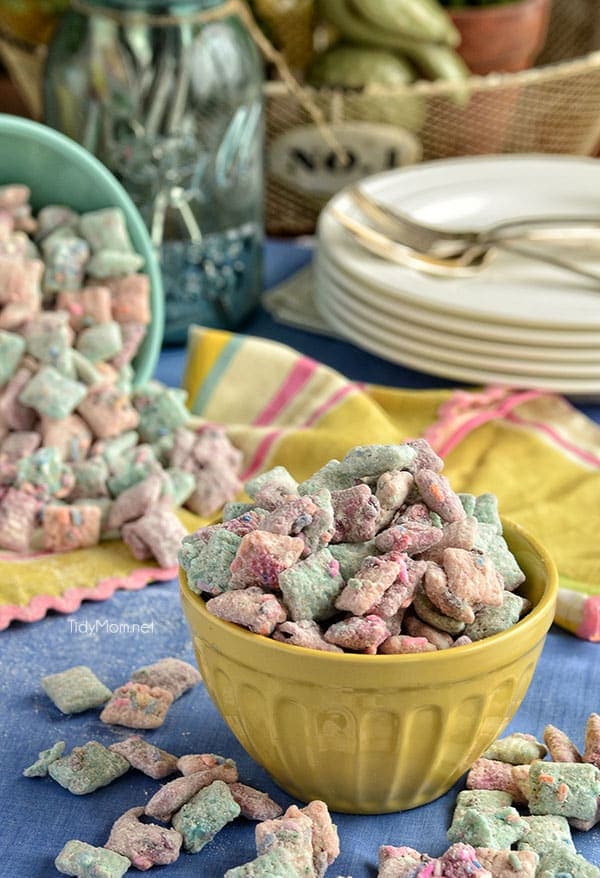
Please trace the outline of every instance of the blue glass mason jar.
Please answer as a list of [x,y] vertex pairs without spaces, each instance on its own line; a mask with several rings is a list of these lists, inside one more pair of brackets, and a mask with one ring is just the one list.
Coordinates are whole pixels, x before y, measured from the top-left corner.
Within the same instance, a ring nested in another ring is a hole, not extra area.
[[207,0],[72,0],[72,10],[65,15],[50,46],[44,80],[45,121],[90,149],[116,174],[133,198],[147,224],[160,255],[166,298],[166,343],[184,343],[190,323],[230,329],[237,328],[257,305],[262,285],[263,201],[263,67],[256,45],[235,10],[235,3]]

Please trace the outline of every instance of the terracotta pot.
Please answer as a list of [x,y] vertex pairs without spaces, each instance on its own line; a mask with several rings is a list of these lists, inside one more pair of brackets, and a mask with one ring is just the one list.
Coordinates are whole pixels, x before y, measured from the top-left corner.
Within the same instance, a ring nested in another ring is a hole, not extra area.
[[451,18],[461,34],[461,43],[457,50],[473,73],[483,75],[492,72],[515,72],[531,67],[544,44],[547,33],[552,0],[515,0],[515,2],[484,7],[450,9]]

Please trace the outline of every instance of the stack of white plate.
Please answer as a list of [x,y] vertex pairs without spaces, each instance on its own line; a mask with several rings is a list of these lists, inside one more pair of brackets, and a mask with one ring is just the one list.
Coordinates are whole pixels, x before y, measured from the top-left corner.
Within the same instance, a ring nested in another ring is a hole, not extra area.
[[[316,304],[323,317],[332,328],[361,347],[387,359],[427,373],[467,382],[504,384],[544,389],[581,397],[600,396],[600,284],[546,264],[500,251],[482,271],[468,278],[437,278],[385,261],[359,247],[333,216],[333,208],[358,217],[348,195],[341,191],[324,210],[319,223],[316,268]],[[552,156],[501,156],[438,161],[370,177],[361,184],[368,194],[421,222],[448,229],[483,229],[503,220],[560,215],[600,219],[600,160]],[[600,249],[561,247],[560,252],[600,275]]]

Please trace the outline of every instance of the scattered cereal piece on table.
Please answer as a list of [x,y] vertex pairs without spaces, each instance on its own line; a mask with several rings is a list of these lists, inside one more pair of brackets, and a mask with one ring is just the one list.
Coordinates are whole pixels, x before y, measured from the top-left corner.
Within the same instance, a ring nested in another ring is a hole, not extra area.
[[148,742],[139,736],[135,735],[110,745],[109,749],[117,753],[128,761],[132,767],[157,780],[167,777],[177,771],[177,757],[158,747]]
[[[202,789],[208,787],[215,781],[221,781],[227,784],[237,782],[238,778],[237,769],[233,761],[220,757],[216,758],[221,760],[212,765],[171,781],[162,786],[146,804],[145,811],[147,815],[163,821],[169,821],[173,814],[177,811]],[[182,757],[178,760],[179,770],[192,764],[181,762],[187,757]],[[213,754],[204,754],[209,756]]]
[[230,869],[225,872],[224,878],[268,878],[298,878],[298,872],[288,851],[280,847],[276,847],[264,854],[260,855],[255,859],[242,865]]
[[529,765],[512,765],[508,763],[479,757],[473,764],[467,776],[466,785],[468,789],[479,789],[504,791],[510,794],[517,803],[527,803],[529,798]]
[[561,846],[557,846],[546,851],[541,855],[537,873],[540,878],[564,878],[568,876],[572,878],[600,878],[600,868],[585,859],[581,856]]
[[500,850],[478,847],[475,851],[478,862],[495,878],[513,878],[517,875],[521,878],[535,878],[539,857],[535,852],[526,850],[520,851]]
[[39,752],[37,760],[31,765],[24,769],[23,774],[26,777],[46,777],[48,774],[48,768],[50,764],[60,758],[64,752],[65,748],[65,741],[58,741],[50,748]]
[[312,822],[308,816],[298,811],[297,816],[289,817],[285,815],[274,819],[261,822],[256,826],[255,833],[256,846],[258,855],[267,853],[277,848],[283,848],[288,852],[299,875],[314,876],[312,836]]
[[86,795],[101,787],[106,786],[127,772],[130,766],[126,759],[95,741],[91,741],[80,747],[74,747],[70,753],[52,762],[48,768],[48,773],[55,781],[75,795]]
[[312,824],[312,836],[313,862],[317,878],[321,878],[340,853],[340,844],[336,825],[332,822],[328,807],[322,800],[312,800],[304,807],[296,810],[296,806],[291,806],[286,813],[295,814],[297,810],[308,817]]
[[267,793],[262,792],[242,783],[235,782],[229,784],[229,789],[234,799],[240,807],[241,816],[251,820],[262,821],[276,818],[282,814],[283,810],[278,804],[271,799]]
[[378,868],[377,878],[412,878],[433,862],[427,854],[422,854],[412,848],[405,846],[380,845],[378,853]]
[[132,680],[152,687],[156,686],[171,692],[173,698],[177,699],[202,680],[201,676],[197,670],[189,663],[173,657],[167,657],[147,666],[142,667],[134,671],[131,676]]
[[558,763],[538,761],[531,764],[530,777],[530,785],[531,789],[529,807],[532,815],[553,814],[586,821],[595,818],[598,798],[600,794],[600,771],[594,766],[588,763]]
[[158,687],[150,687],[140,683],[130,682],[115,690],[100,715],[100,720],[106,723],[121,725],[132,728],[153,729],[161,726],[172,703],[173,699],[171,692]]
[[129,809],[112,826],[105,848],[113,851],[131,861],[131,865],[141,871],[145,871],[156,865],[166,865],[174,862],[178,859],[183,839],[178,831],[153,824],[143,823],[139,819],[144,813],[143,807]]
[[39,500],[30,493],[12,488],[9,488],[0,501],[0,547],[17,552],[25,552],[29,550],[35,529],[37,516],[40,506]]
[[532,735],[518,732],[496,740],[487,749],[482,755],[486,758],[509,763],[514,765],[527,764],[539,759],[543,759],[547,752],[547,748]]
[[56,858],[54,864],[57,870],[63,874],[77,878],[122,878],[129,869],[131,863],[129,859],[109,850],[93,846],[77,840],[72,840],[67,842]]
[[571,740],[562,730],[548,723],[544,729],[543,736],[550,758],[554,762],[579,763],[583,761],[582,757],[574,743]]
[[43,690],[61,712],[65,714],[75,714],[104,704],[111,696],[111,690],[98,679],[91,669],[85,666],[75,666],[64,671],[43,677],[41,683]]
[[525,816],[524,819],[529,827],[523,838],[516,843],[519,850],[531,850],[541,855],[553,846],[563,846],[575,853],[575,846],[573,842],[569,824],[566,818],[558,815],[545,815],[541,816]]
[[216,780],[198,792],[174,814],[172,821],[173,827],[181,833],[185,850],[191,853],[197,853],[214,838],[217,833],[240,814],[240,807],[234,799],[227,784],[222,781]]

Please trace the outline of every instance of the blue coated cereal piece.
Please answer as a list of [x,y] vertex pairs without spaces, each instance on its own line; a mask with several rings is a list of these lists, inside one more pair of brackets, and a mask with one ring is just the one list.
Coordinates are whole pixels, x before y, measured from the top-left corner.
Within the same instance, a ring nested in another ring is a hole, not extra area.
[[135,431],[131,430],[120,434],[120,435],[97,442],[92,449],[92,454],[101,454],[107,463],[111,472],[115,472],[119,468],[122,456],[136,446],[139,441],[139,434]]
[[10,379],[14,373],[22,357],[25,350],[25,341],[23,337],[16,333],[0,330],[0,386],[4,386]]
[[597,807],[597,800],[600,795],[600,772],[595,766],[585,763],[558,763],[538,761],[531,764],[530,775],[530,797],[529,806],[531,814],[536,815],[552,814],[586,821],[595,818]]
[[474,542],[475,548],[483,552],[489,556],[497,570],[503,578],[505,588],[512,591],[525,580],[525,575],[518,564],[501,533],[499,534],[494,523],[479,523]]
[[[475,612],[475,618],[473,622],[465,626],[464,633],[473,641],[480,640],[505,630],[518,622],[528,605],[527,600],[506,590],[503,596],[503,604],[499,607],[485,606]],[[537,754],[534,759],[541,758]]]
[[62,756],[65,749],[65,741],[58,741],[50,748],[39,752],[37,760],[31,765],[24,769],[23,774],[26,777],[44,777],[48,775],[48,766]]
[[293,621],[310,620],[322,620],[330,617],[336,614],[335,602],[344,586],[344,581],[339,572],[339,564],[327,549],[323,549],[280,573],[278,579],[284,602]]
[[331,496],[331,492],[327,489],[323,489],[309,497],[316,508],[313,512],[311,522],[304,527],[302,534],[308,550],[312,552],[317,552],[330,544],[335,529],[334,512]]
[[135,252],[128,233],[124,212],[118,207],[109,207],[83,213],[79,218],[79,231],[88,242],[94,252],[106,249],[128,253]]
[[27,352],[41,362],[56,366],[57,359],[71,348],[73,337],[73,332],[69,325],[69,316],[67,311],[43,312],[27,323],[24,332]]
[[239,517],[245,513],[255,509],[255,504],[251,503],[232,501],[224,505],[222,513],[222,521],[226,522]]
[[533,850],[541,856],[552,847],[561,847],[575,853],[575,846],[573,842],[569,824],[566,818],[558,815],[544,815],[542,816],[525,816],[524,819],[529,827],[527,832],[517,844],[518,850]]
[[130,766],[126,759],[95,741],[91,741],[80,747],[76,747],[66,756],[61,757],[50,764],[48,771],[51,777],[70,792],[76,795],[86,795],[110,783],[127,772]]
[[206,592],[217,595],[232,589],[230,566],[235,557],[242,538],[236,534],[224,528],[220,528],[211,533],[207,542],[202,535],[192,534],[184,537],[179,554],[179,561],[187,576],[189,587],[197,593]]
[[185,850],[195,854],[214,838],[217,833],[240,814],[240,808],[231,793],[227,784],[218,780],[201,790],[174,815],[172,821],[174,827],[183,837],[183,843]]
[[160,465],[156,459],[152,446],[145,444],[140,444],[123,453],[118,463],[115,461],[114,474],[108,478],[108,487],[111,493],[115,497],[152,474],[161,470]]
[[104,704],[111,696],[111,691],[96,676],[91,669],[85,666],[75,666],[64,671],[43,677],[41,683],[43,690],[61,712],[65,714],[75,714]]
[[543,759],[547,754],[547,748],[532,735],[525,733],[513,733],[492,743],[488,749],[481,755],[485,758],[508,763],[514,765],[530,764],[536,760]]
[[476,504],[476,499],[475,495],[468,493],[458,493],[457,495],[468,517],[474,517],[475,506]]
[[154,442],[167,435],[171,434],[178,428],[187,424],[190,418],[190,414],[185,405],[184,401],[176,390],[165,388],[160,393],[150,396],[144,404],[140,406],[134,396],[134,403],[140,414],[140,418],[138,430],[143,441]]
[[344,580],[346,581],[355,576],[365,558],[376,553],[376,548],[374,539],[366,542],[356,543],[339,543],[329,546],[329,550],[340,566],[340,572]]
[[480,495],[476,498],[473,512],[473,516],[481,523],[493,526],[497,534],[501,535],[503,531],[498,509],[498,499],[493,493],[485,493]]
[[74,480],[71,467],[63,462],[58,449],[52,446],[39,449],[32,454],[18,461],[15,482],[16,486],[30,491],[38,496],[46,498],[50,496],[62,497],[67,495],[73,486]]
[[576,853],[569,850],[562,846],[556,846],[542,853],[536,875],[540,878],[600,878],[600,868],[593,864]]
[[56,858],[54,863],[57,870],[63,874],[77,878],[122,878],[128,870],[131,864],[129,859],[104,848],[99,848],[77,840],[72,840],[67,842]]
[[111,359],[119,353],[122,348],[122,339],[120,326],[117,322],[112,321],[92,326],[81,331],[77,338],[76,348],[81,354],[93,363],[99,361],[106,361]]
[[291,856],[285,848],[275,847],[266,853],[259,855],[256,859],[226,871],[224,878],[298,878],[298,872]]
[[356,446],[347,453],[340,464],[341,471],[349,474],[356,480],[367,478],[377,478],[385,472],[405,469],[413,463],[417,455],[417,451],[408,444],[390,445],[374,445]]
[[45,294],[55,294],[61,291],[73,291],[81,288],[90,256],[90,248],[85,240],[76,236],[65,227],[60,228],[45,239],[42,245],[45,261],[45,268],[43,280],[43,289]]
[[178,507],[183,505],[193,492],[195,487],[195,480],[192,474],[179,468],[171,467],[165,470],[167,480],[168,492],[172,499],[173,504]]
[[71,464],[75,479],[75,483],[70,495],[70,499],[93,498],[104,496],[108,494],[106,483],[108,476],[108,468],[104,459],[100,455],[78,462]]
[[[247,482],[244,487],[246,492],[256,503],[264,508],[273,509],[286,498],[291,495],[295,496],[298,492],[298,483],[284,466],[277,466],[256,476]],[[259,495],[263,496],[259,502]]]
[[458,817],[456,811],[447,835],[448,839],[453,842],[463,842],[472,846],[498,849],[509,848],[526,834],[528,827],[524,820],[514,807],[508,806],[494,810],[482,811],[473,807],[468,807],[460,811]]
[[144,264],[144,258],[136,253],[128,253],[105,249],[93,254],[86,266],[86,272],[90,277],[104,280],[119,276],[128,275],[138,271]]
[[325,488],[332,492],[343,490],[353,487],[356,483],[356,479],[344,469],[339,461],[332,459],[306,480],[299,484],[297,490],[300,495],[313,495]]
[[28,382],[20,393],[18,398],[21,403],[37,411],[39,415],[54,419],[61,419],[69,416],[83,400],[86,395],[87,390],[86,386],[65,376],[55,368],[51,366],[43,366]]

